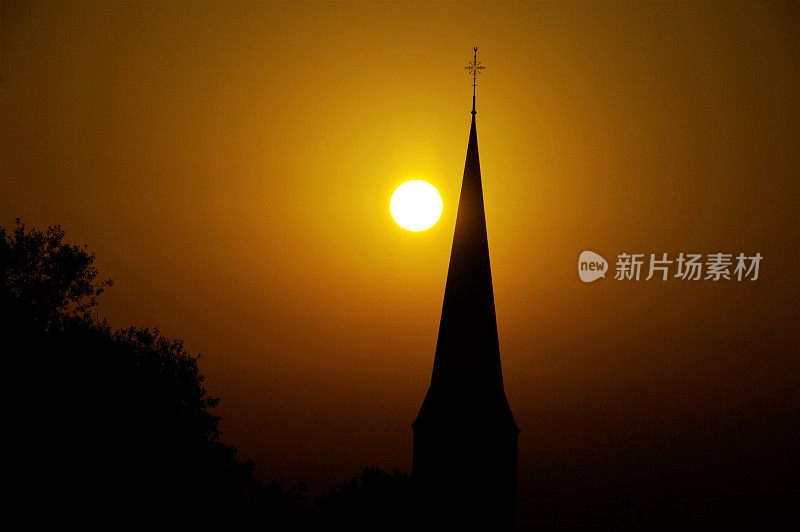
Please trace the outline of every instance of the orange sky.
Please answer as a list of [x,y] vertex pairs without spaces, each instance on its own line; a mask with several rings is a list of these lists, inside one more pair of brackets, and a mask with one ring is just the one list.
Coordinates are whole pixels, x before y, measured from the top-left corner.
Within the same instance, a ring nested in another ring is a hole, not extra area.
[[[1,3],[0,223],[9,226],[17,216],[35,227],[63,223],[69,238],[93,248],[102,271],[116,282],[99,309],[112,325],[156,325],[200,354],[209,390],[221,398],[224,438],[256,463],[265,480],[326,482],[345,479],[364,463],[410,470],[412,422],[429,383],[469,126],[471,87],[464,69],[475,43],[486,69],[478,84],[478,134],[506,392],[520,427],[520,483],[543,455],[600,448],[656,435],[667,428],[723,420],[800,403],[797,264],[800,91],[800,11],[792,4],[227,4],[39,4]],[[587,248],[613,261],[620,252],[760,252],[764,258],[757,282],[621,282],[608,278],[586,286],[578,280],[575,260]],[[391,219],[388,206],[392,190],[408,179],[426,179],[441,191],[445,208],[439,224],[421,234],[402,230]]]

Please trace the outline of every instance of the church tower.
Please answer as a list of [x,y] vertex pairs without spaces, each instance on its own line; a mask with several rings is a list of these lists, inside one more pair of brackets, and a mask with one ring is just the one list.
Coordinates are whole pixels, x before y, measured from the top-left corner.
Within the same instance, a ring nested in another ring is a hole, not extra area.
[[519,432],[504,391],[489,257],[475,119],[475,79],[483,68],[477,60],[476,47],[473,62],[467,67],[473,75],[473,106],[470,133],[431,381],[428,391],[413,427],[413,477],[425,515],[435,526],[450,529],[454,526],[488,530],[513,530],[516,507],[517,436]]

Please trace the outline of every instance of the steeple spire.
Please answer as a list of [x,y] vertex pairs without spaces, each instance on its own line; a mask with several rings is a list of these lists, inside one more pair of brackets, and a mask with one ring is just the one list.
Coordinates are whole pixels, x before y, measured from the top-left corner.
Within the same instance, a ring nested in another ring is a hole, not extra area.
[[432,518],[447,528],[458,528],[512,531],[515,509],[518,430],[504,391],[493,292],[476,128],[475,91],[477,76],[484,67],[478,62],[476,46],[473,62],[466,67],[473,76],[473,110],[466,157],[430,386],[413,426],[414,436],[413,478]]
[[473,80],[473,101],[472,112],[473,118],[476,113],[476,96],[475,98],[476,90],[476,78],[485,68],[477,59],[477,52],[478,46],[473,47],[474,53],[473,61],[465,67],[464,67],[468,72],[472,74]]

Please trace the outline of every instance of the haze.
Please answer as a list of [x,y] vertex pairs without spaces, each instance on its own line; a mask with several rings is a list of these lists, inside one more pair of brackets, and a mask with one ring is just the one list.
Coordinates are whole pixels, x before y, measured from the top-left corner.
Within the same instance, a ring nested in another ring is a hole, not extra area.
[[[116,283],[101,300],[100,315],[114,326],[154,325],[201,354],[210,393],[221,398],[224,438],[254,462],[264,480],[312,483],[312,489],[347,480],[362,464],[411,470],[411,424],[429,383],[469,126],[472,84],[464,69],[476,44],[486,71],[479,79],[477,123],[505,387],[520,428],[520,493],[523,498],[541,462],[623,448],[702,425],[737,425],[746,419],[795,415],[799,405],[797,242],[800,52],[796,4],[510,4],[37,4],[2,2],[0,214],[6,227],[17,217],[36,227],[62,223],[70,239],[94,249],[102,272]],[[580,283],[575,266],[582,250],[594,250],[613,264],[618,253],[741,252],[764,256],[757,282],[618,282],[610,275],[591,284]],[[388,198],[398,185],[413,178],[429,181],[445,201],[441,220],[428,231],[413,234],[394,224]]]

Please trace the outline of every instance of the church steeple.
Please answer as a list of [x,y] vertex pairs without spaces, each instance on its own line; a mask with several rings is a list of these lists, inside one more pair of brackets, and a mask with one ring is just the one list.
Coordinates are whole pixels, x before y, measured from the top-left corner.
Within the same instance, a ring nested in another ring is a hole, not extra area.
[[482,188],[475,115],[473,114],[470,131],[465,165],[447,278],[431,386],[459,387],[468,386],[471,393],[503,393],[503,387],[499,353],[499,348]]
[[494,302],[475,119],[475,78],[483,68],[475,57],[467,68],[473,75],[473,109],[467,152],[430,386],[414,425],[414,448],[413,477],[425,500],[432,501],[428,511],[451,523],[463,517],[472,524],[480,522],[497,530],[508,529],[513,525],[516,488],[516,455],[518,430],[504,392]]

